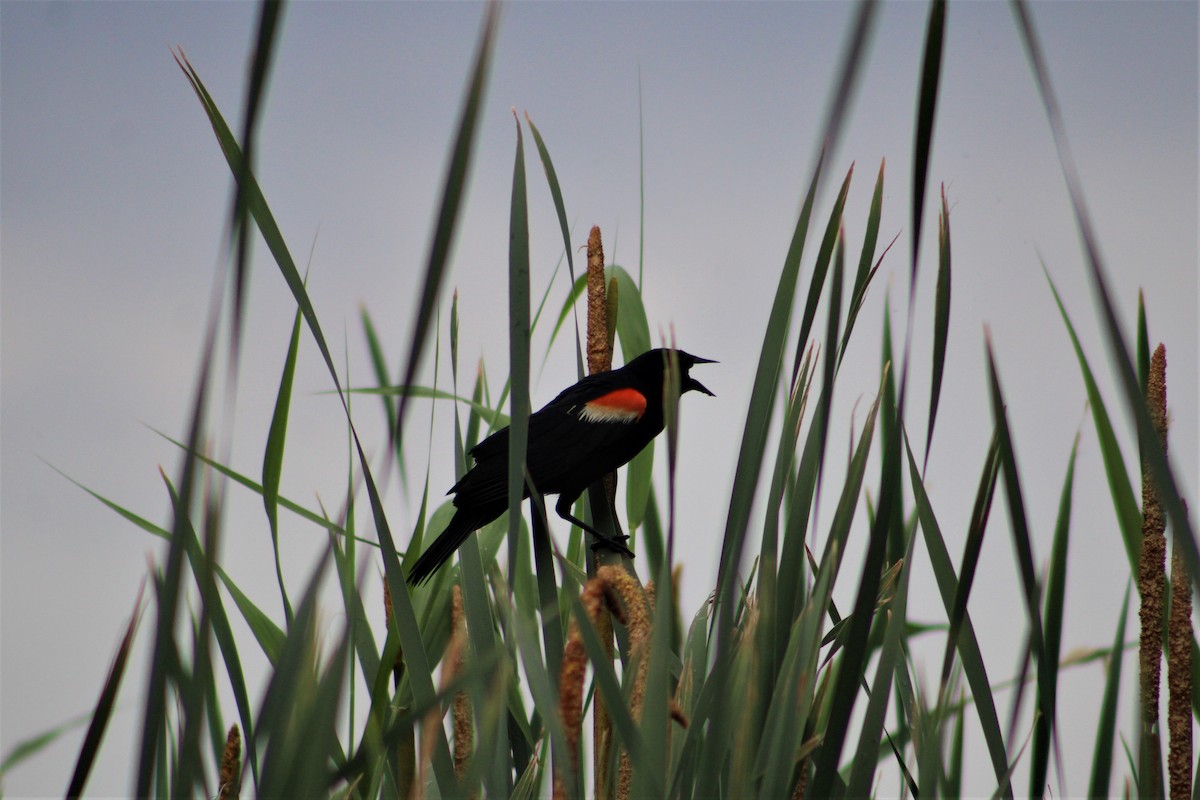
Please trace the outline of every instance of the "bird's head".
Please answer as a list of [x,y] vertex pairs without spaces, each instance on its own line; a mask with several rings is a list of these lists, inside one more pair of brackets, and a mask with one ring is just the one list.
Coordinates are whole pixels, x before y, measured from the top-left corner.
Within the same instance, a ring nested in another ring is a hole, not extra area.
[[692,355],[681,350],[672,350],[664,348],[659,348],[647,352],[636,358],[627,366],[665,376],[672,356],[677,360],[680,376],[680,395],[693,390],[715,397],[714,393],[697,380],[690,376],[690,369],[697,364],[717,363],[713,360]]

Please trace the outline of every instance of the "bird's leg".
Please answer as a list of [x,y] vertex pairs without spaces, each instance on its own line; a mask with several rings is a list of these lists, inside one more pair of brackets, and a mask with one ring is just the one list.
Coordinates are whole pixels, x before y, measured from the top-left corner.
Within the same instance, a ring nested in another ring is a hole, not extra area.
[[635,554],[623,543],[629,538],[626,534],[619,537],[611,537],[606,535],[575,517],[571,513],[571,506],[577,497],[569,497],[563,493],[557,503],[555,509],[557,514],[563,519],[579,527],[593,536],[596,540],[592,545],[593,549],[604,546],[610,547],[632,558]]

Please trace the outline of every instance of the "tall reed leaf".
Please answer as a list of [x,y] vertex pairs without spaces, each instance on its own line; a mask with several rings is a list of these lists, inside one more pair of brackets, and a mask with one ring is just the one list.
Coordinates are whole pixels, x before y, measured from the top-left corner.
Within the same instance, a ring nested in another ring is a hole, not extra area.
[[1179,487],[1162,445],[1157,439],[1139,383],[1112,301],[1098,244],[1085,203],[1079,174],[1068,144],[1060,107],[1051,85],[1044,57],[1024,0],[1013,0],[1012,6],[1051,129],[1082,244],[1090,278],[1099,304],[1110,355],[1115,364],[1127,407],[1136,422],[1139,440],[1157,486],[1162,504],[1170,521],[1173,540],[1184,556],[1190,575],[1200,575],[1200,548],[1182,502]]

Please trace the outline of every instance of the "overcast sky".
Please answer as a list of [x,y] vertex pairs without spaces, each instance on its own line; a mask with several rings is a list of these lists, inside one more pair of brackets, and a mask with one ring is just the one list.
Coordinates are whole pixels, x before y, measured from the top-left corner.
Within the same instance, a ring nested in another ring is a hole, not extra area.
[[[222,268],[230,176],[200,106],[168,50],[181,46],[231,123],[237,119],[257,8],[249,3],[4,3],[0,7],[0,169],[2,329],[0,450],[0,750],[90,710],[158,541],[120,519],[54,471],[58,469],[139,514],[163,522],[168,502],[157,467],[174,472],[179,454],[151,429],[183,435],[215,272]],[[447,284],[459,290],[463,368],[483,356],[493,377],[505,374],[507,234],[515,133],[511,108],[531,114],[554,157],[576,246],[600,224],[609,256],[636,273],[644,235],[645,300],[652,336],[673,328],[682,348],[717,361],[701,378],[718,396],[685,398],[680,475],[684,614],[695,612],[713,584],[731,477],[765,320],[817,148],[817,138],[853,6],[846,4],[512,4],[504,8],[467,202]],[[1043,272],[1043,264],[1065,297],[1112,409],[1119,407],[1052,139],[1006,4],[950,4],[930,187],[946,184],[954,246],[954,299],[945,389],[927,479],[949,545],[957,560],[990,430],[982,333],[990,328],[1016,440],[1039,566],[1045,563],[1070,444],[1081,433],[1063,651],[1109,645],[1128,573],[1074,356]],[[348,360],[350,385],[369,381],[359,307],[372,314],[394,365],[404,351],[451,137],[483,11],[479,4],[301,3],[287,9],[260,134],[258,178],[297,262],[311,265],[309,291],[337,360]],[[1197,498],[1197,11],[1196,3],[1053,3],[1032,6],[1125,328],[1131,334],[1138,288],[1145,289],[1152,338],[1167,343],[1172,458],[1190,497]],[[880,269],[840,380],[833,434],[842,443],[878,386],[880,319],[889,293],[899,342],[907,293],[912,135],[926,6],[899,2],[881,9],[860,91],[829,169],[833,187],[855,163],[845,227],[855,258],[880,159],[887,159],[881,239],[902,235]],[[244,474],[257,476],[295,306],[269,257],[255,259],[231,461]],[[282,493],[310,507],[340,508],[346,465],[344,420],[315,347],[303,340]],[[1016,592],[1006,517],[994,515],[971,608],[993,681],[1010,676],[1024,632]],[[260,498],[231,489],[223,557],[229,572],[267,613],[280,616]],[[96,795],[127,793],[150,633],[145,625],[92,788]],[[533,286],[538,295],[559,265],[562,238],[533,148],[527,149]],[[7,796],[62,795],[84,730],[78,728],[6,778]],[[913,335],[913,425],[925,418],[935,260],[923,252]],[[1063,676],[1059,725],[1091,732],[1099,700],[1100,665]],[[295,585],[325,541],[319,528],[283,518],[284,567]],[[570,336],[560,337],[532,387],[536,406],[575,380]],[[430,485],[437,496],[454,481],[449,406],[436,408]],[[909,614],[925,622],[944,619],[924,556],[918,555]],[[1084,792],[1092,748],[1091,734],[1062,741],[1068,793]],[[392,478],[387,503],[393,531],[409,530],[417,511]],[[378,407],[359,397],[355,417],[376,452],[384,447]],[[977,727],[968,732],[978,791],[991,791]],[[408,443],[409,469],[421,476],[430,457],[424,434]],[[645,229],[639,223],[639,110],[644,140]],[[1134,466],[1128,415],[1114,414],[1128,462]],[[555,312],[568,289],[562,273],[550,289]],[[1123,733],[1131,735],[1131,697],[1122,695]],[[422,434],[430,407],[422,405],[409,421]],[[545,352],[550,325],[535,333],[534,353]],[[378,597],[378,569],[370,568],[368,596]],[[247,668],[263,668],[247,639]],[[853,580],[836,597],[849,604]],[[830,191],[817,211],[823,227]],[[918,664],[923,681],[938,667]]]

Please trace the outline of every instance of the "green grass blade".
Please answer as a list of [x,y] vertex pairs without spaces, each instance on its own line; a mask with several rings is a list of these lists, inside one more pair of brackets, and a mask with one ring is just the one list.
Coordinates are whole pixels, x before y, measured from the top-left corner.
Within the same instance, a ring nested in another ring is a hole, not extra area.
[[896,591],[886,615],[886,632],[860,733],[859,741],[847,787],[847,795],[853,797],[868,796],[873,782],[881,737],[884,733],[885,716],[891,691],[892,677],[903,657],[902,650],[906,645],[907,599],[913,547],[917,537],[911,535],[908,548]]
[[94,717],[94,711],[79,716],[67,722],[20,741],[13,745],[0,762],[0,780],[8,772],[29,758],[35,756],[67,733],[82,726]]
[[1135,420],[1144,456],[1158,489],[1161,503],[1168,518],[1173,541],[1183,554],[1190,574],[1200,576],[1200,549],[1183,503],[1179,485],[1166,457],[1165,451],[1154,430],[1134,366],[1118,321],[1107,282],[1098,244],[1085,203],[1080,178],[1067,142],[1061,111],[1049,81],[1049,74],[1025,3],[1021,0],[1012,0],[1019,30],[1050,124],[1084,252],[1088,273],[1099,302],[1101,317],[1111,359],[1115,365],[1127,408]]
[[946,0],[932,0],[927,24],[918,105],[916,130],[914,142],[912,213],[912,252],[911,285],[915,285],[921,238],[929,161],[932,144],[943,49],[943,39],[946,11]]
[[[260,484],[203,454],[188,450],[187,445],[159,431],[155,432],[193,457],[206,466],[211,468],[242,486],[258,494],[262,494],[263,488]],[[308,509],[280,495],[278,501],[279,506],[320,527],[344,537],[349,535],[345,528],[329,520],[326,516]],[[130,519],[141,527],[145,527],[137,518],[133,518],[120,508],[109,504],[114,510]],[[356,542],[372,546],[378,546],[376,542],[355,535]],[[152,525],[155,529],[149,531],[158,535],[169,535]],[[103,502],[108,503],[104,498],[94,495]]]
[[[216,699],[216,690],[208,654],[207,629],[211,629],[217,641],[224,664],[225,671],[237,705],[243,732],[246,738],[246,754],[256,781],[259,776],[258,752],[254,745],[255,723],[250,704],[249,693],[231,624],[217,588],[216,579],[220,578],[226,586],[236,588],[225,572],[208,554],[216,550],[210,533],[203,548],[189,520],[185,527],[185,550],[203,602],[200,633],[204,651],[193,656],[193,662],[203,669],[210,684],[206,687],[209,698]],[[174,508],[182,502],[170,481],[162,475]],[[219,729],[216,733],[216,747],[224,747],[224,731]],[[274,624],[259,611],[253,610],[273,628]],[[211,507],[208,512],[211,520],[217,514]]]
[[586,286],[586,275],[582,274],[576,279],[573,261],[573,249],[570,239],[570,234],[561,187],[549,152],[539,131],[527,112],[525,118],[534,139],[536,149],[543,167],[551,194],[563,241],[564,252],[567,260],[569,275],[571,279],[571,290],[550,339],[551,345],[568,312],[574,313],[575,348],[578,378],[583,379],[585,372],[579,328],[578,316],[574,302]]
[[898,510],[901,480],[899,427],[894,422],[893,437],[883,436],[883,462],[880,483],[880,508],[871,529],[858,586],[857,596],[850,620],[850,630],[830,700],[831,715],[825,731],[821,748],[815,757],[815,775],[811,790],[815,797],[829,796],[836,784],[837,767],[861,679],[869,653],[868,649],[871,619],[879,587],[890,529],[896,516],[889,509]]
[[221,569],[218,574],[244,619],[269,661],[274,665],[282,649],[287,635],[270,617],[260,610]]
[[1047,273],[1047,279],[1072,343],[1082,373],[1103,462],[1122,537],[1132,574],[1136,574],[1140,557],[1141,525],[1142,520],[1141,513],[1112,424],[1098,386],[1074,328],[1055,285]]
[[[817,313],[829,266],[835,250],[841,243],[841,237],[843,212],[854,168],[852,164],[846,175],[828,220],[814,266],[795,350],[796,367],[808,344],[808,338]],[[832,351],[836,340],[827,340],[826,345],[827,349]]]
[[244,317],[245,295],[249,277],[249,249],[248,200],[242,187],[247,186],[256,150],[257,130],[265,100],[268,74],[275,50],[284,2],[265,2],[260,4],[256,41],[246,87],[246,97],[243,115],[242,147],[245,155],[236,178],[237,193],[231,208],[231,228],[235,237],[234,283],[230,346],[231,372],[235,374],[240,348],[242,321]]
[[[963,612],[962,629],[956,641],[964,672],[974,698],[977,713],[1002,797],[1012,798],[1012,791],[1008,781],[1008,760],[991,686],[989,681],[976,634],[968,612]],[[942,601],[948,615],[953,613],[955,598],[959,593],[958,584],[945,542],[920,476],[920,471],[910,448],[906,448],[910,478],[917,512],[926,547]]]
[[949,210],[943,185],[941,196],[941,211],[938,228],[939,236],[938,276],[936,284],[934,322],[934,346],[931,364],[932,370],[930,402],[924,460],[927,465],[931,448],[938,408],[943,377],[948,340],[951,300],[951,243]]
[[1143,397],[1148,387],[1150,364],[1150,346],[1143,291],[1139,289],[1138,300],[1137,343],[1137,359],[1138,381]]
[[508,580],[510,585],[515,583],[516,556],[525,483],[525,464],[530,408],[529,378],[530,360],[529,239],[523,140],[521,127],[514,111],[517,133],[516,152],[513,175],[510,212],[509,249],[509,288],[508,307],[509,329],[509,378],[512,394],[510,402],[511,418],[508,453],[508,497],[509,543]]
[[275,560],[276,576],[286,620],[290,624],[293,614],[282,573],[279,552],[278,507],[279,492],[290,404],[301,329],[301,316],[298,309],[294,321],[273,415],[271,420],[263,462],[263,500],[269,524]]
[[[505,427],[511,423],[510,417],[475,396],[469,398],[447,391],[419,385],[391,385],[393,386],[351,388],[346,391],[347,394],[370,394],[386,396],[414,397],[454,401],[468,407],[470,411],[480,416],[493,429]],[[471,439],[467,438],[467,443],[471,444]]]
[[1039,698],[1043,703],[1037,710],[1043,719],[1048,719],[1048,710],[1044,703],[1053,697],[1054,681],[1051,664],[1046,652],[1040,605],[1040,590],[1034,568],[1032,545],[1013,441],[1008,424],[1006,406],[1000,385],[990,338],[986,345],[991,401],[999,445],[1001,467],[1009,515],[1010,526],[1029,623],[1029,635],[1032,654],[1037,663],[1037,682]]
[[[106,729],[112,715],[120,685],[124,676],[129,654],[142,614],[143,585],[139,592],[131,615],[91,716],[66,795],[70,798],[82,796],[86,783],[96,759]],[[65,729],[74,726],[64,726],[20,745],[6,756],[0,770],[1,775],[21,760],[48,745]]]
[[962,780],[963,772],[966,710],[963,706],[964,702],[960,693],[959,708],[955,714],[955,724],[952,736],[951,749],[948,760],[948,766],[943,795],[947,797],[956,798],[962,796]]
[[985,461],[970,520],[952,609],[949,613],[949,626],[940,684],[943,690],[948,688],[953,664],[953,657],[958,641],[958,637],[967,614],[967,606],[982,548],[983,541],[999,475],[999,442],[994,434]]
[[189,454],[197,451],[205,429],[204,409],[207,401],[217,322],[213,315],[207,328],[200,372],[194,397],[184,458],[180,473],[180,501],[175,508],[165,565],[161,578],[156,581],[157,598],[156,629],[152,647],[150,674],[147,680],[146,697],[142,720],[142,736],[135,778],[136,796],[145,796],[149,794],[156,775],[160,783],[168,778],[161,766],[167,754],[160,746],[164,742],[168,726],[166,705],[170,680],[169,665],[177,659],[174,632],[182,588],[185,530],[190,524],[192,496],[197,480],[198,459]]
[[[630,274],[622,267],[613,264],[608,271],[610,279],[615,279],[620,302],[618,306],[617,333],[625,360],[629,360],[651,349],[652,345],[647,318],[640,290]],[[629,534],[643,527],[652,481],[654,455],[653,441],[630,462],[625,474],[626,518]],[[661,541],[649,542],[645,543],[649,553],[663,549]],[[651,575],[658,575],[660,565],[651,560],[649,567]],[[646,530],[647,537],[652,535],[652,531]]]
[[1105,687],[1097,724],[1088,797],[1105,797],[1110,795],[1110,782],[1116,739],[1117,712],[1122,670],[1126,624],[1129,607],[1130,586],[1127,582],[1122,609],[1119,617],[1106,671]]
[[[709,679],[719,684],[725,679],[721,672],[728,664],[726,657],[732,644],[734,603],[738,571],[753,499],[756,492],[766,444],[769,421],[779,381],[783,354],[809,221],[821,171],[819,160],[797,223],[781,274],[764,336],[744,428],[734,479],[718,571],[717,596],[719,607],[714,617],[717,633],[717,651],[715,665]],[[718,695],[715,699],[716,707],[701,757],[699,785],[713,787],[719,785],[718,775],[728,746],[729,722],[725,709],[731,698]]]
[[[416,375],[457,225],[461,203],[468,177],[484,92],[490,68],[499,7],[493,4],[487,6],[467,92],[463,105],[455,138],[424,278],[418,311],[413,330],[412,341],[402,384],[411,385]],[[397,415],[397,430],[401,429],[407,400],[402,397]]]
[[882,201],[885,161],[881,160],[867,221],[863,244],[853,286],[845,330],[839,349],[838,358],[839,368],[860,310],[865,299],[866,293],[880,263],[874,261],[882,210]]
[[1074,475],[1079,439],[1077,435],[1072,448],[1062,489],[1052,548],[1044,608],[1045,658],[1048,664],[1048,683],[1044,688],[1039,682],[1037,707],[1045,711],[1035,722],[1031,756],[1031,777],[1029,787],[1032,794],[1047,791],[1046,784],[1052,740],[1057,734],[1056,702],[1065,597],[1067,560]]

